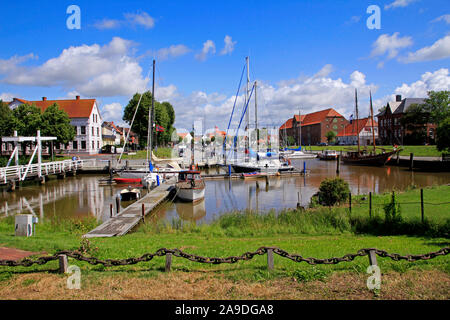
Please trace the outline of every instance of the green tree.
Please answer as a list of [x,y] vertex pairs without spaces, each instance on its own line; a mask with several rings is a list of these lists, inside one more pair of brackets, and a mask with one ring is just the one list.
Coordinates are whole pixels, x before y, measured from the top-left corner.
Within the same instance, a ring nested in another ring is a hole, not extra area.
[[441,122],[450,117],[450,107],[449,102],[450,98],[449,97],[450,91],[445,90],[443,91],[429,91],[427,100],[425,98],[424,108],[430,115],[430,122],[434,123],[439,125]]
[[329,144],[333,142],[336,136],[336,133],[333,131],[328,131],[326,134],[327,141]]
[[8,105],[1,100],[0,101],[0,136],[11,136],[13,133],[12,112]]
[[33,105],[22,104],[13,110],[12,115],[13,130],[17,130],[19,136],[36,136],[37,132],[41,127],[42,120],[41,113],[40,109]]
[[443,151],[450,152],[450,117],[448,117],[439,124],[436,131],[437,144],[437,148],[439,151]]
[[41,130],[41,135],[46,136],[53,136],[57,137],[57,141],[61,143],[65,144],[74,139],[76,133],[74,128],[71,124],[70,119],[66,111],[62,109],[55,103],[47,108],[41,116],[42,121],[40,126]]

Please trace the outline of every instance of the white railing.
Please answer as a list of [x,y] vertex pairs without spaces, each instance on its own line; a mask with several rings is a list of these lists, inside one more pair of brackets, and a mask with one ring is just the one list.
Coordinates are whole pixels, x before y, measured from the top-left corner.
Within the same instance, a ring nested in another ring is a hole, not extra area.
[[5,184],[12,180],[23,181],[28,177],[38,176],[43,176],[51,174],[60,174],[66,172],[74,171],[82,168],[87,162],[91,162],[91,160],[62,160],[64,161],[46,162],[39,164],[24,165],[4,167],[0,167],[0,183]]

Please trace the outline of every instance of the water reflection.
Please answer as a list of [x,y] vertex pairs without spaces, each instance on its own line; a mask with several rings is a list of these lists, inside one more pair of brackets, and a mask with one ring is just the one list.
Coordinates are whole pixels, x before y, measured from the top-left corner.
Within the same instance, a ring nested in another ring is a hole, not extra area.
[[[266,213],[269,209],[290,208],[296,207],[299,201],[304,207],[309,203],[311,196],[316,193],[321,182],[326,178],[332,178],[336,176],[336,161],[309,160],[293,160],[292,164],[302,171],[304,161],[306,167],[310,174],[306,176],[274,177],[267,179],[242,179],[206,180],[205,200],[196,204],[177,202],[169,203],[154,213],[154,219],[159,220],[169,220],[173,218],[179,218],[197,223],[209,222],[216,216],[225,212],[248,209]],[[99,180],[108,176],[77,175],[63,180],[51,179],[43,186],[27,184],[14,192],[7,192],[4,188],[0,194],[0,216],[9,216],[18,213],[30,213],[34,214],[42,219],[63,218],[69,217],[78,218],[90,216],[96,217],[99,221],[105,221],[110,218],[110,204],[116,212],[115,196],[124,186],[100,185]],[[402,190],[412,185],[419,187],[450,183],[450,172],[436,173],[410,172],[406,168],[394,167],[370,167],[341,165],[339,176],[349,183],[352,194],[382,193],[393,189]],[[121,203],[121,208],[125,207],[131,203]],[[216,168],[209,171],[216,172]]]

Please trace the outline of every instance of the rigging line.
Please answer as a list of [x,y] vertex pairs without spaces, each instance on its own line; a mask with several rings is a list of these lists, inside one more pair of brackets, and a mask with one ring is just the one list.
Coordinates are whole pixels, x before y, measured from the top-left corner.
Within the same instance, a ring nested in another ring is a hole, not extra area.
[[230,119],[228,125],[223,145],[225,149],[225,147],[228,134],[229,129],[232,119],[234,113],[237,100],[239,94],[242,81],[242,80],[246,66],[246,64],[245,63],[241,74],[241,76],[240,81],[238,87],[238,89],[236,94],[234,103],[231,115],[230,114]]
[[[146,87],[147,83],[145,83],[143,91],[144,93],[141,93],[138,103],[137,107],[136,108],[130,125],[130,129],[129,129],[125,140],[124,143],[123,149],[119,157],[118,162],[119,163],[121,163],[122,156],[124,151],[125,151],[125,147],[127,143],[131,129],[133,125],[137,111],[138,109],[143,95],[145,92]],[[149,70],[146,78],[148,78],[150,73],[150,68]]]
[[250,101],[252,95],[255,87],[255,86],[253,83],[252,89],[249,96],[242,115],[237,129],[236,128],[236,133],[234,139],[234,146],[236,146],[236,143],[238,131],[241,125],[243,118],[246,113],[246,111]]

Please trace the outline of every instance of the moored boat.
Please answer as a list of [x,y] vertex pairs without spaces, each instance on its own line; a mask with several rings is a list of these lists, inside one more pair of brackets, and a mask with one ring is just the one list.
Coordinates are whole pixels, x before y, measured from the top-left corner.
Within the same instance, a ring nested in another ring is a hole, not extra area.
[[338,155],[336,150],[324,150],[323,152],[318,154],[318,158],[321,160],[336,160],[338,156]]
[[205,194],[205,183],[201,175],[200,171],[190,170],[184,171],[179,173],[178,177],[178,181],[176,184],[177,193],[177,197],[185,201],[193,202],[198,201],[204,198]]
[[125,178],[119,177],[121,178],[115,178],[113,179],[116,183],[121,184],[138,184],[142,182],[141,178]]
[[139,189],[129,187],[120,191],[120,200],[123,201],[129,201],[136,200],[140,198],[140,193],[141,193]]

